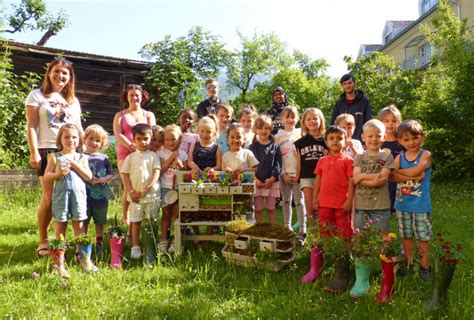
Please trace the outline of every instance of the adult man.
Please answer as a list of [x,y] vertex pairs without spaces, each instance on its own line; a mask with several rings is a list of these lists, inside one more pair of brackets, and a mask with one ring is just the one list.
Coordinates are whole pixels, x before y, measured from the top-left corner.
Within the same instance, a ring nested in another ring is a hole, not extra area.
[[216,79],[207,79],[206,82],[206,88],[208,99],[201,102],[198,106],[197,110],[198,118],[201,118],[210,114],[216,114],[216,106],[222,101],[218,98],[219,84]]
[[283,129],[284,125],[281,119],[280,114],[284,107],[288,105],[288,101],[286,95],[284,91],[281,87],[277,86],[273,91],[272,100],[272,107],[266,113],[271,117],[272,121],[272,134],[275,135],[279,129]]
[[361,139],[362,128],[365,123],[372,118],[372,112],[370,102],[364,95],[362,91],[355,89],[355,77],[351,74],[346,74],[341,77],[340,82],[342,88],[344,92],[334,106],[331,121],[333,125],[337,116],[344,113],[348,113],[354,116],[356,126],[353,134],[353,138],[359,140]]

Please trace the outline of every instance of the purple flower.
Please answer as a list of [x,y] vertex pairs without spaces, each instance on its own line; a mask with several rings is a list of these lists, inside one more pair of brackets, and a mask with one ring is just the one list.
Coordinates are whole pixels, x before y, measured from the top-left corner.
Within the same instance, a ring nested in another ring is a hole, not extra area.
[[64,282],[61,282],[61,286],[62,288],[66,288],[68,284],[66,281],[62,281]]
[[36,272],[33,272],[31,275],[32,279],[36,280],[36,279],[40,277],[40,274]]

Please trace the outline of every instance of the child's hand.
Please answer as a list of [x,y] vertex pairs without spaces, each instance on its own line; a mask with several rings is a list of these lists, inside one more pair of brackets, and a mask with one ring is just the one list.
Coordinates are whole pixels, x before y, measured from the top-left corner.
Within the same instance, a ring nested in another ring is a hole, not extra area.
[[58,169],[56,170],[60,172],[61,176],[65,176],[69,173],[71,169],[71,165],[69,161],[65,161],[61,163]]
[[285,173],[286,174],[284,174],[281,176],[284,182],[284,183],[289,184],[290,184],[292,183],[292,179],[289,175]]
[[264,188],[271,188],[271,187],[276,180],[273,176],[271,177],[266,179],[263,185]]
[[352,211],[352,205],[353,201],[349,199],[347,199],[344,203],[343,208],[343,212],[347,213],[345,214],[350,214]]
[[225,169],[224,167],[224,171],[227,173],[232,173],[233,171],[230,167],[226,167]]
[[318,199],[313,197],[313,208],[316,213],[318,210]]
[[200,170],[197,166],[191,169],[191,174],[194,175],[199,173]]
[[425,172],[423,172],[418,176],[414,177],[413,180],[420,181],[424,179],[425,177]]
[[95,178],[92,180],[95,180],[96,184],[105,185],[108,183],[106,178],[104,177],[103,177],[96,179]]
[[174,168],[179,169],[184,167],[183,163],[182,162],[179,158],[177,158],[173,161],[172,165]]
[[255,184],[257,189],[261,189],[263,186],[263,184],[259,179],[255,178]]
[[122,224],[128,226],[129,224],[129,220],[127,216],[123,216],[122,219]]
[[130,143],[132,144],[129,144],[127,148],[130,153],[134,152],[135,150],[136,152],[136,147],[134,143]]

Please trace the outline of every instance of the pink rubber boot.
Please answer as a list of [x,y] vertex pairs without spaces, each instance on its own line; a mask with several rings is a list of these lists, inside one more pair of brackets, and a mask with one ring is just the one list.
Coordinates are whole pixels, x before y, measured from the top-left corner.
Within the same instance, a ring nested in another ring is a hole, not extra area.
[[310,259],[310,271],[302,277],[301,282],[304,283],[311,283],[317,280],[321,273],[323,265],[323,254],[322,250],[316,247],[311,248]]
[[111,261],[112,268],[116,269],[120,269],[122,266],[122,252],[124,244],[124,240],[125,239],[121,238],[112,237],[110,239]]

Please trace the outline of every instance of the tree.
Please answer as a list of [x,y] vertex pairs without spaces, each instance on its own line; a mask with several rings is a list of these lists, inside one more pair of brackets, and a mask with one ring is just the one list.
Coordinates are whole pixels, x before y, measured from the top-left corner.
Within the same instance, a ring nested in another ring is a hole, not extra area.
[[227,70],[227,84],[232,88],[240,91],[240,101],[246,101],[245,97],[247,93],[256,82],[257,77],[263,77],[271,75],[285,67],[291,66],[292,61],[291,56],[287,53],[286,45],[278,39],[274,33],[258,35],[255,33],[252,38],[244,37],[239,31],[238,34],[240,38],[242,49],[234,54]]
[[470,178],[474,177],[474,144],[472,132],[474,132],[474,90],[472,90],[472,83],[474,71],[474,40],[468,40],[468,29],[465,20],[460,20],[452,13],[450,2],[440,0],[436,16],[432,21],[432,27],[423,26],[422,30],[431,45],[436,48],[436,53],[432,60],[432,67],[425,72],[418,94],[418,99],[413,115],[422,121],[427,137],[425,147],[432,151],[433,162],[436,176],[449,179]]
[[352,62],[352,58],[346,56],[344,59],[348,66],[348,68],[354,74],[357,84],[357,89],[361,89],[369,99],[372,106],[374,115],[382,108],[393,103],[400,109],[407,110],[414,107],[416,99],[416,90],[419,85],[419,77],[415,71],[398,66],[396,62],[390,57],[380,52],[375,52],[368,56],[361,57]]
[[329,65],[325,59],[316,59],[314,60],[309,56],[295,49],[293,56],[295,60],[298,67],[302,70],[305,75],[307,79],[312,79],[320,77],[324,75]]
[[140,50],[140,54],[145,58],[154,60],[151,70],[145,74],[145,85],[151,96],[150,106],[155,112],[161,124],[175,123],[177,115],[182,106],[195,106],[202,98],[202,85],[204,80],[218,75],[220,70],[228,64],[230,53],[224,46],[219,37],[213,35],[209,32],[203,31],[202,27],[194,27],[186,35],[173,40],[169,34],[161,41],[147,44]]
[[40,45],[45,45],[49,38],[57,34],[61,30],[68,25],[68,18],[65,12],[62,10],[56,15],[51,14],[47,9],[45,2],[42,0],[21,0],[19,5],[12,4],[12,13],[4,19],[8,23],[8,27],[0,29],[0,33],[11,33],[22,32],[30,30],[37,30],[44,31],[45,33],[37,44]]

